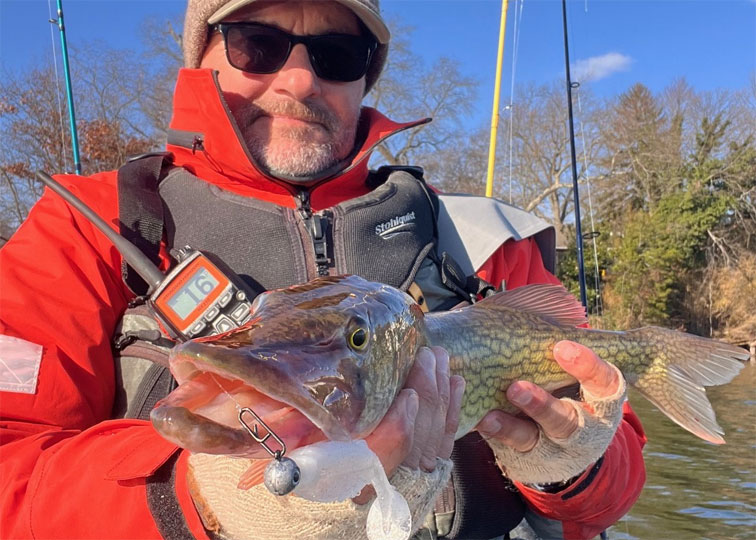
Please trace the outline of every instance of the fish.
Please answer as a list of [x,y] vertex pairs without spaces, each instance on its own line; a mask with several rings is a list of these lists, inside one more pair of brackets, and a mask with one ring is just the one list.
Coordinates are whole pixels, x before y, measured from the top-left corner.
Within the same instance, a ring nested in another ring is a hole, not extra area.
[[[555,362],[552,349],[559,340],[572,340],[591,348],[599,357],[617,367],[628,382],[672,420],[701,439],[716,444],[724,443],[723,431],[706,396],[705,386],[726,384],[736,376],[749,356],[746,350],[726,343],[660,327],[613,331],[583,328],[587,321],[584,307],[562,285],[536,284],[499,292],[467,307],[434,313],[425,313],[411,296],[393,287],[350,275],[321,277],[306,283],[263,293],[252,304],[249,323],[220,335],[190,340],[173,348],[168,362],[179,386],[151,410],[151,421],[161,436],[192,452],[233,456],[256,460],[269,457],[267,450],[255,441],[239,422],[239,411],[248,408],[291,449],[326,440],[348,441],[367,437],[379,423],[402,388],[420,347],[441,346],[450,353],[450,373],[463,376],[466,382],[456,439],[471,431],[486,413],[496,408],[513,414],[519,410],[506,400],[506,389],[517,380],[530,381],[555,394],[578,383]],[[259,479],[263,467],[257,462],[239,487],[248,487]]]

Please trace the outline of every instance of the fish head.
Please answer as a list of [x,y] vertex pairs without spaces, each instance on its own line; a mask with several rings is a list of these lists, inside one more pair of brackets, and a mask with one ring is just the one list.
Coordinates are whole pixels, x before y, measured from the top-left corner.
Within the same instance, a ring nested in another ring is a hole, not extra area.
[[[181,385],[152,411],[153,424],[165,437],[192,451],[236,454],[245,453],[241,450],[226,451],[241,445],[238,433],[230,433],[228,429],[240,427],[234,414],[241,407],[250,407],[291,447],[323,439],[346,440],[361,438],[370,433],[383,417],[404,383],[417,351],[424,343],[423,313],[411,297],[395,288],[365,280],[356,276],[322,277],[305,284],[261,294],[253,303],[251,321],[244,326],[221,335],[188,341],[175,347],[170,358],[171,371]],[[195,390],[214,394],[198,398],[192,395],[192,382]],[[202,422],[188,422],[188,418],[201,416]],[[186,432],[199,430],[201,423],[203,432],[188,436]],[[185,405],[191,414],[177,410]]]

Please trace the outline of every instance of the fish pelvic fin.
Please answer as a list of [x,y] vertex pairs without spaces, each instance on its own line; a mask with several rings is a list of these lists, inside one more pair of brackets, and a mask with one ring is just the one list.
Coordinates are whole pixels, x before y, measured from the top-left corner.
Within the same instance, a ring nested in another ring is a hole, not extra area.
[[263,483],[264,479],[264,473],[266,468],[272,459],[265,458],[263,459],[258,459],[250,460],[251,462],[250,466],[242,475],[239,479],[237,486],[238,489],[247,490],[255,486]]
[[632,373],[632,369],[623,371],[628,382],[677,424],[699,437],[714,444],[724,444],[723,430],[718,424],[712,407],[706,395],[705,387],[720,385],[730,382],[741,370],[749,356],[744,349],[723,342],[658,327],[646,327],[626,332],[641,340],[649,361],[641,373]]
[[473,308],[502,309],[528,312],[550,323],[562,326],[576,327],[587,323],[585,308],[570,292],[561,285],[545,284],[532,284],[497,293],[474,304]]

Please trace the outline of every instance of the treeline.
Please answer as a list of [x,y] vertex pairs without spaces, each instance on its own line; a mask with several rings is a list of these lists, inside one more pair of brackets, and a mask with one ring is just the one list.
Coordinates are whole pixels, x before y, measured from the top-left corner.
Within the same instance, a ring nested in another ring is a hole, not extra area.
[[[587,87],[575,91],[577,151],[590,312],[595,326],[611,328],[656,324],[756,345],[756,79],[739,91],[699,92],[680,79],[656,95],[640,83],[610,99],[597,99]],[[71,60],[84,174],[119,167],[128,155],[162,147],[169,118],[172,85],[180,62],[180,24],[148,20],[143,27],[143,53],[109,49],[99,43],[73,50]],[[429,181],[445,191],[484,192],[489,126],[470,130],[469,121],[480,85],[448,57],[427,64],[411,51],[411,30],[394,22],[394,39],[386,72],[366,101],[398,121],[433,116],[434,123],[390,139],[376,150],[374,163],[423,165]],[[559,278],[578,293],[570,154],[563,83],[556,81],[552,85],[518,87],[500,121],[494,195],[553,222],[568,248],[560,257]],[[5,144],[0,160],[0,244],[13,233],[42,191],[33,173],[71,171],[70,138],[62,86],[50,65],[4,76],[0,82],[0,134]]]
[[[756,345],[756,154],[753,102],[733,100],[734,95],[724,96],[709,113],[702,109],[701,97],[685,87],[689,102],[676,110],[638,84],[604,107],[603,149],[594,170],[598,176],[593,184],[594,220],[593,229],[583,220],[584,230],[599,232],[596,242],[585,240],[585,256],[592,313],[599,315],[593,323],[610,329],[652,324],[681,329],[701,335],[722,337],[735,343]],[[560,276],[573,290],[577,290],[577,266],[574,252],[569,252],[560,260]],[[566,227],[567,233],[574,246],[574,227]]]

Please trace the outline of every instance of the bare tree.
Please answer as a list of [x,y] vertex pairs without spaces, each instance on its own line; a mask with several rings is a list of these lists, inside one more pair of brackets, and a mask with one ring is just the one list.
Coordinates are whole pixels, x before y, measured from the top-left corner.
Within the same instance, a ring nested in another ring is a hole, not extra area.
[[[65,108],[66,99],[52,66],[30,70],[25,73],[7,73],[0,82],[0,134],[5,142],[3,154],[0,158],[0,180],[4,187],[0,194],[0,236],[6,238],[19,226],[42,191],[35,178],[36,171],[42,170],[50,173],[73,172],[69,130],[61,128],[68,125],[68,112]],[[144,113],[147,90],[153,80],[148,67],[132,51],[112,50],[96,42],[87,46],[71,49],[71,61],[82,167],[85,174],[119,167],[129,155],[143,152],[158,146],[161,134],[149,122]],[[124,77],[124,64],[129,66],[129,77]]]
[[443,191],[481,195],[485,194],[489,140],[489,129],[481,128],[469,135],[459,137],[454,144],[445,146],[431,157],[426,158],[423,164],[428,178]]
[[42,190],[35,180],[35,171],[42,170],[57,172],[71,169],[72,159],[68,153],[70,137],[67,131],[62,130],[61,118],[58,107],[58,90],[52,70],[32,70],[24,77],[14,77],[8,74],[0,81],[0,94],[2,101],[0,108],[0,136],[5,141],[4,150],[0,159],[0,180],[3,186],[0,192],[0,234],[5,240],[18,227],[40,195]]
[[143,61],[151,66],[151,78],[148,84],[144,87],[140,103],[142,113],[155,131],[160,134],[160,143],[164,143],[166,130],[170,120],[172,96],[176,78],[179,68],[183,65],[182,42],[182,29],[183,19],[177,15],[173,20],[159,19],[153,17],[145,19],[141,28],[141,40],[144,48]]
[[[646,87],[638,83],[611,103],[606,113],[606,121],[602,123],[602,137],[608,148],[601,164],[608,172],[599,188],[599,199],[603,215],[621,223],[621,217],[631,211],[652,209],[664,194],[675,187],[671,184],[675,169],[681,165],[681,147],[682,113],[669,115]],[[680,103],[680,111],[684,110],[684,103]]]
[[[526,210],[531,211],[551,222],[563,232],[573,210],[570,143],[568,130],[566,96],[562,85],[556,82],[550,85],[537,86],[529,85],[517,89],[518,98],[510,111],[512,126],[512,157],[510,161],[510,143],[508,123],[504,121],[499,132],[494,192],[502,199],[511,201],[516,205]],[[601,151],[601,141],[597,130],[599,109],[588,89],[581,89],[581,114],[576,115],[576,148],[578,181],[584,183],[587,178],[602,174],[596,166],[597,157]]]
[[[390,117],[400,121],[416,120],[429,117],[433,119],[432,123],[393,137],[378,146],[377,153],[382,163],[394,165],[405,164],[421,164],[435,160],[435,154],[456,144],[465,137],[463,133],[463,121],[472,111],[478,85],[478,81],[462,73],[459,63],[447,58],[441,58],[427,66],[418,55],[410,50],[410,44],[412,29],[392,20],[392,42],[386,67],[381,77],[365,101]],[[437,169],[439,175],[445,174]]]

